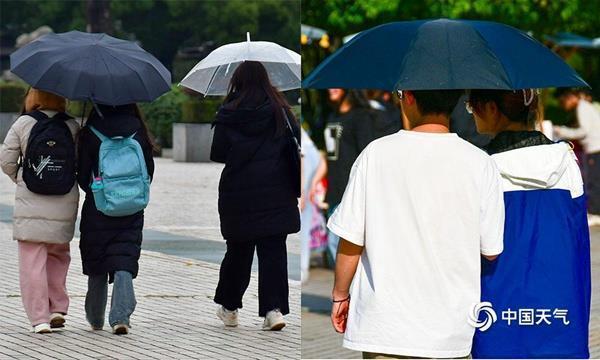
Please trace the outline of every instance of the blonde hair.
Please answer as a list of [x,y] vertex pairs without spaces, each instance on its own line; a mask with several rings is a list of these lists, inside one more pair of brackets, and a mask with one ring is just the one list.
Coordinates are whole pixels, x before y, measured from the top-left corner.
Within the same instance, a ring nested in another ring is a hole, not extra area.
[[65,112],[66,110],[67,103],[66,99],[60,96],[44,91],[31,87],[25,96],[23,107],[23,113],[30,112],[36,110],[53,110],[59,112]]

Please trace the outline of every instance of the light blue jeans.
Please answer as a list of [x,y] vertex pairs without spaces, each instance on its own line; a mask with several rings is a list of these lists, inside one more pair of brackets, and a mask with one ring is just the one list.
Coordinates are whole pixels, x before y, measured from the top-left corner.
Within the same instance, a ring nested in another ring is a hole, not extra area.
[[[124,324],[129,326],[129,318],[134,311],[136,306],[136,302],[133,284],[132,274],[127,271],[115,271],[113,289],[111,300],[111,306],[109,314],[109,323],[111,327],[117,324]],[[108,290],[108,274],[93,276],[88,276],[88,290],[86,295],[85,304],[86,317],[91,326],[97,328],[101,328],[104,324]]]

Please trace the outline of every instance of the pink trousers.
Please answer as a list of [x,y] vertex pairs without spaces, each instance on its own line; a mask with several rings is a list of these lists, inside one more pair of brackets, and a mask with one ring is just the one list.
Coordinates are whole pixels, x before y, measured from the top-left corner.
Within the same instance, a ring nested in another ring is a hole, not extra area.
[[19,269],[21,296],[26,313],[32,326],[49,322],[50,313],[58,313],[67,314],[69,303],[69,299],[66,288],[66,278],[70,262],[70,244],[52,244],[18,241],[19,255]]

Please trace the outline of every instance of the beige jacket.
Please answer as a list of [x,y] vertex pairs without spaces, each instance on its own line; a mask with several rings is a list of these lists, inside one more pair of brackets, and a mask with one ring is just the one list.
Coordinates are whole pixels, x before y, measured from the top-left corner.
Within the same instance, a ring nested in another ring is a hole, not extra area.
[[[67,195],[41,195],[29,191],[22,178],[22,169],[19,169],[17,163],[20,156],[25,153],[30,132],[36,121],[32,116],[24,115],[17,119],[10,129],[0,150],[0,166],[3,172],[9,176],[17,185],[15,199],[13,233],[13,238],[17,240],[58,244],[68,243],[72,240],[77,216],[79,199],[79,191],[76,183]],[[76,121],[71,119],[67,123],[75,139],[79,126]],[[42,111],[49,116],[54,116],[57,112],[51,111]]]

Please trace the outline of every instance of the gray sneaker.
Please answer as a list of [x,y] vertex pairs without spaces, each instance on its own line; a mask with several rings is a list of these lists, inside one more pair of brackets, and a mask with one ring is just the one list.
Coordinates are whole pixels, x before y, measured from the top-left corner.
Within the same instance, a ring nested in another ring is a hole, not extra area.
[[232,311],[226,309],[222,306],[219,306],[216,314],[219,319],[223,322],[225,326],[230,327],[234,327],[238,326],[238,311],[237,309]]
[[265,317],[263,324],[262,330],[269,331],[278,331],[285,327],[286,325],[284,321],[283,315],[279,309],[275,309],[268,312]]

